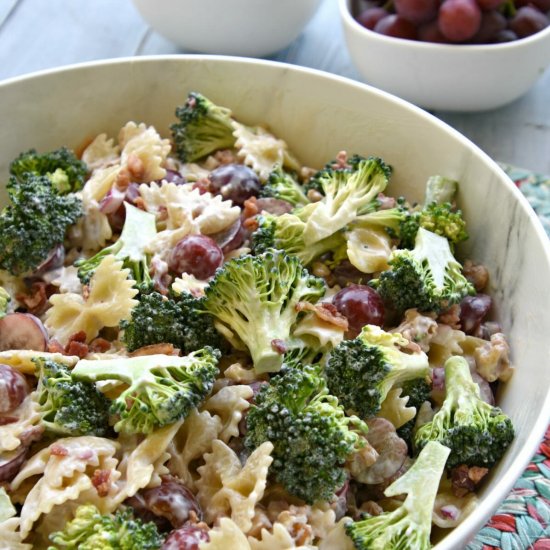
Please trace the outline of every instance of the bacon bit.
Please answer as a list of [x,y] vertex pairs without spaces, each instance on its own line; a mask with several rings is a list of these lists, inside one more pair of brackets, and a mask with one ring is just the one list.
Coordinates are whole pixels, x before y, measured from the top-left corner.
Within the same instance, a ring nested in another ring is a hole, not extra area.
[[92,484],[96,489],[98,496],[102,497],[106,497],[108,495],[111,485],[110,480],[111,470],[104,470],[98,469],[95,470],[91,479]]
[[58,456],[62,457],[66,456],[70,453],[69,452],[67,448],[59,444],[53,444],[50,448],[50,454],[54,456]]
[[77,342],[84,343],[86,340],[86,332],[82,330],[75,333],[70,336],[68,341],[71,342]]
[[297,312],[306,311],[312,312],[320,319],[334,325],[340,327],[346,331],[349,327],[348,321],[346,317],[340,313],[332,303],[324,302],[315,305],[308,302],[298,302],[295,307]]
[[488,472],[488,469],[475,466],[470,468],[464,464],[454,468],[451,472],[451,479],[453,494],[458,497],[463,497],[470,492],[473,492],[479,483]]
[[15,422],[18,421],[18,417],[10,416],[1,416],[0,419],[0,426],[2,426],[10,424]]
[[141,181],[145,175],[145,167],[144,163],[140,157],[134,153],[131,153],[128,157],[127,162],[127,166],[128,170],[134,181]]
[[64,349],[62,345],[55,339],[51,339],[48,343],[47,350],[48,352],[53,353],[59,353],[63,354],[64,353]]
[[89,354],[89,349],[88,345],[77,341],[69,342],[65,348],[65,354],[72,356],[77,356],[81,359],[85,358]]
[[380,204],[379,209],[382,210],[390,209],[395,207],[397,202],[395,198],[393,197],[389,197],[383,194],[384,193],[379,193],[377,198]]
[[111,347],[111,343],[107,340],[103,338],[99,337],[93,340],[89,345],[89,351],[95,353],[104,353],[108,351]]
[[243,205],[244,207],[242,214],[243,218],[246,219],[256,216],[260,212],[257,203],[257,197],[250,197],[249,199],[245,200]]
[[288,348],[284,341],[280,339],[273,339],[271,342],[271,346],[273,350],[281,355],[282,355],[288,351]]
[[248,218],[243,221],[243,228],[249,231],[255,231],[258,227],[259,226],[258,222],[256,218]]
[[24,293],[17,293],[16,298],[18,301],[24,304],[29,313],[40,315],[44,312],[48,304],[48,295],[46,289],[48,285],[46,282],[38,281],[32,284],[28,292]]
[[176,348],[170,343],[158,343],[160,344],[155,344],[144,346],[140,348],[129,354],[130,357],[146,356],[160,354],[167,355],[171,355],[178,356],[180,351],[180,350]]
[[115,180],[114,185],[121,191],[125,191],[129,186],[131,182],[131,175],[129,169],[124,166],[119,172]]

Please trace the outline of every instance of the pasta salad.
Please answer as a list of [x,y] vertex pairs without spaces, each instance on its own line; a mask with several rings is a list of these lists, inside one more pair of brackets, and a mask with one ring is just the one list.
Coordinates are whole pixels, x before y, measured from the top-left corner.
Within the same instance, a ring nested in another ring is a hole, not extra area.
[[452,529],[476,507],[476,488],[515,437],[511,421],[495,403],[495,390],[512,375],[506,336],[491,318],[487,268],[471,259],[457,260],[460,243],[468,238],[466,222],[456,204],[458,183],[439,174],[428,179],[423,204],[389,194],[392,167],[380,158],[341,151],[320,170],[303,166],[285,143],[266,128],[241,124],[230,111],[198,93],[191,93],[177,111],[168,139],[146,123],[129,121],[114,138],[101,133],[76,152],[64,147],[50,152],[25,151],[10,164],[9,202],[0,215],[0,548],[223,550],[431,548],[433,527]]

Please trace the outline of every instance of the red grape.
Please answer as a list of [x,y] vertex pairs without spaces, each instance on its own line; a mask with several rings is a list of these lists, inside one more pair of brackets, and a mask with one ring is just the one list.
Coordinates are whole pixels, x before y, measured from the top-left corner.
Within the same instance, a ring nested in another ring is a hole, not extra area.
[[422,41],[436,43],[448,43],[449,41],[441,32],[438,25],[437,20],[435,20],[423,24],[418,27],[418,39]]
[[135,496],[130,498],[126,502],[133,507],[137,515],[147,520],[151,520],[151,514],[157,518],[167,520],[173,528],[179,528],[192,519],[197,520],[202,520],[202,511],[193,493],[179,480],[172,476],[162,476],[162,480],[161,485],[151,488],[140,490]]
[[258,177],[255,172],[246,166],[238,164],[229,164],[218,167],[209,174],[209,189],[212,193],[221,195],[224,199],[233,201],[236,205],[241,205],[248,199],[253,196],[257,196],[261,188],[261,184]]
[[370,324],[382,326],[384,319],[384,307],[382,299],[374,289],[365,285],[353,284],[339,291],[333,298],[333,303],[339,312],[347,318],[351,331],[359,332],[363,326]]
[[373,30],[379,20],[388,15],[388,11],[381,7],[371,7],[361,12],[357,18],[358,22],[366,28],[372,30]]
[[173,531],[168,535],[161,548],[161,550],[199,550],[199,546],[201,542],[209,542],[209,536],[206,530],[194,524],[187,524],[181,528]]
[[509,22],[509,28],[520,38],[526,37],[536,33],[548,26],[550,23],[548,17],[536,8],[531,6],[525,6],[518,9],[516,13]]
[[29,393],[29,389],[24,376],[9,365],[0,364],[0,414],[9,413],[18,407]]
[[0,320],[0,351],[11,350],[23,350],[46,351],[48,343],[48,334],[40,319],[32,314],[15,312],[8,314]]
[[477,3],[482,10],[487,11],[494,10],[498,8],[503,5],[506,0],[476,0]]
[[430,21],[436,16],[439,6],[439,0],[395,0],[395,10],[398,15],[416,25]]
[[478,294],[474,296],[468,296],[463,299],[460,304],[460,321],[462,330],[469,335],[475,332],[490,310],[492,303],[491,297],[485,294]]
[[504,30],[500,31],[495,35],[494,40],[495,43],[504,43],[513,41],[518,39],[518,37],[512,30],[508,29],[502,29]]
[[170,253],[168,260],[169,269],[173,272],[178,274],[187,273],[194,275],[198,280],[205,280],[212,276],[218,267],[220,267],[223,261],[223,252],[216,242],[208,236],[198,234],[196,235],[187,235],[177,243]]
[[445,0],[439,11],[438,20],[439,27],[444,36],[453,42],[463,42],[472,38],[478,31],[481,24],[481,10],[474,0]]
[[482,44],[494,42],[500,32],[506,29],[507,22],[505,17],[500,12],[492,10],[494,11],[483,12],[480,27],[478,31],[471,40],[474,43]]
[[391,14],[379,20],[374,29],[375,32],[388,36],[399,38],[415,40],[417,38],[416,27],[409,21],[396,14]]

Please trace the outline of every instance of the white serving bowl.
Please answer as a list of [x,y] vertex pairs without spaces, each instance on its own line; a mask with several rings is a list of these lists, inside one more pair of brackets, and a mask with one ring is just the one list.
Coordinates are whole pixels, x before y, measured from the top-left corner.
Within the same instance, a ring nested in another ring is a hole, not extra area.
[[[394,167],[389,193],[421,200],[427,176],[441,174],[461,181],[459,201],[468,223],[470,238],[459,252],[485,264],[491,273],[490,290],[495,302],[495,315],[508,335],[516,371],[499,396],[499,405],[510,415],[517,431],[517,437],[480,492],[480,503],[475,512],[440,541],[437,550],[462,549],[498,506],[528,464],[550,420],[550,322],[548,292],[550,276],[550,245],[541,225],[525,198],[492,160],[458,132],[422,110],[388,94],[356,82],[317,71],[270,62],[239,58],[198,56],[171,56],[122,59],[74,66],[0,82],[0,178],[6,182],[9,162],[22,151],[34,147],[42,152],[65,144],[74,148],[102,131],[113,137],[128,120],[152,124],[166,136],[177,105],[182,104],[189,91],[199,91],[215,102],[231,108],[237,118],[247,124],[266,122],[276,134],[285,139],[302,162],[318,168],[340,150],[381,157]],[[166,74],[170,74],[170,86],[166,86]]]
[[261,57],[279,51],[294,41],[311,18],[320,4],[320,0],[142,0],[133,0],[134,4],[144,19],[161,35],[185,49],[204,53]]
[[368,83],[405,99],[425,108],[455,111],[479,111],[497,108],[509,103],[526,93],[550,64],[550,27],[526,38],[508,43],[481,45],[464,45],[440,44],[408,40],[386,36],[365,28],[354,19],[351,10],[354,0],[338,0],[340,15],[349,52],[355,66]]

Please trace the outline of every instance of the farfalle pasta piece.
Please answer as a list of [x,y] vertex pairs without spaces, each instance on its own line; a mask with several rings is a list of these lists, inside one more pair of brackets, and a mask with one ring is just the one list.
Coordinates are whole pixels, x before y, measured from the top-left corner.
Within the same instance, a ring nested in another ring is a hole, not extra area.
[[81,156],[81,160],[86,163],[86,164],[90,170],[95,170],[99,168],[104,168],[113,164],[119,160],[120,148],[114,144],[114,139],[108,137],[106,133],[102,133],[97,135],[91,143],[86,147]]
[[99,204],[95,201],[85,206],[83,216],[78,219],[76,223],[69,228],[68,237],[71,246],[80,248],[87,253],[92,253],[104,247],[111,238],[113,234],[107,216],[100,211]]
[[148,434],[139,444],[136,436],[130,436],[126,440],[121,439],[123,456],[117,469],[120,475],[117,484],[118,489],[114,501],[118,506],[127,498],[133,496],[141,489],[147,487],[158,486],[161,482],[161,476],[170,473],[166,465],[170,457],[167,448],[184,421],[179,421]]
[[500,380],[505,382],[509,380],[513,373],[513,369],[510,363],[509,352],[509,346],[504,333],[495,333],[490,336],[490,340],[486,340],[467,335],[465,339],[461,344],[466,358],[471,357],[474,359],[477,373],[489,382]]
[[319,550],[355,550],[355,547],[352,541],[347,535],[345,531],[345,525],[353,520],[348,517],[344,517],[337,523],[334,526],[324,539],[319,543]]
[[454,355],[463,355],[463,349],[461,345],[466,338],[465,332],[461,331],[444,324],[438,324],[436,333],[431,340],[428,355],[431,367],[442,367],[447,359]]
[[433,523],[439,527],[447,529],[456,527],[460,523],[477,507],[478,499],[475,493],[469,491],[465,496],[459,497],[453,494],[451,481],[444,477],[441,482],[438,493],[436,497],[432,517]]
[[287,550],[296,548],[295,541],[283,524],[279,523],[275,523],[270,531],[266,529],[262,529],[260,539],[248,537],[248,542],[251,550]]
[[167,465],[170,472],[180,478],[185,485],[191,489],[195,489],[195,484],[198,474],[191,469],[191,463],[198,459],[211,450],[213,442],[222,430],[222,420],[217,416],[213,416],[207,411],[199,412],[194,408],[186,419],[168,447],[170,459]]
[[235,382],[244,383],[248,384],[265,378],[265,376],[258,375],[253,368],[245,368],[242,364],[237,362],[232,364],[225,369],[223,374],[225,379]]
[[35,439],[36,436],[42,433],[42,429],[37,426],[40,422],[41,416],[39,412],[38,397],[37,392],[32,392],[26,396],[23,402],[13,411],[9,415],[18,419],[14,422],[0,425],[0,453],[14,451],[29,440]]
[[79,356],[65,355],[60,353],[42,352],[31,350],[9,350],[0,352],[0,363],[6,364],[24,374],[30,374],[34,375],[36,371],[36,365],[33,359],[39,358],[53,361],[61,363],[69,367],[73,367],[79,360]]
[[208,284],[206,281],[202,281],[198,279],[193,275],[188,273],[182,273],[180,277],[175,278],[171,286],[171,290],[177,294],[187,293],[199,298],[204,295],[204,291]]
[[226,444],[232,437],[239,437],[239,425],[244,413],[251,406],[249,401],[253,395],[253,389],[248,385],[230,385],[222,388],[205,402],[202,409],[218,416],[221,420],[222,426],[218,436]]
[[45,325],[52,335],[62,344],[66,344],[72,334],[82,331],[86,333],[86,341],[89,342],[97,336],[103,327],[115,327],[119,325],[120,321],[129,317],[131,311],[138,302],[132,298],[139,292],[133,286],[134,282],[128,279],[129,269],[122,269],[123,262],[116,260],[114,256],[108,255],[101,262],[91,278],[89,292],[86,297],[76,294],[56,294],[50,297],[51,308],[47,311]]
[[143,123],[137,124],[134,122],[130,121],[120,130],[118,138],[121,149],[120,161],[122,166],[128,165],[131,156],[136,156],[141,161],[142,171],[139,175],[133,171],[134,178],[138,176],[136,181],[145,182],[150,182],[155,180],[159,180],[165,177],[166,173],[164,166],[171,147],[169,140],[160,138],[161,137],[153,126],[147,126]]
[[[49,514],[56,506],[60,506],[69,501],[77,501],[81,504],[86,503],[93,503],[104,513],[114,510],[111,499],[99,495],[93,483],[94,473],[98,470],[108,471],[110,480],[116,483],[117,475],[115,468],[118,462],[115,456],[119,446],[117,442],[109,439],[91,436],[63,438],[56,441],[30,458],[11,483],[11,489],[15,490],[28,479],[35,476],[41,476],[28,494],[23,504],[20,514],[21,522],[20,529],[23,539],[29,534],[35,523],[43,514]],[[110,492],[114,491],[114,486],[111,486]]]
[[19,530],[20,524],[20,519],[16,517],[13,517],[0,522],[0,550],[32,550],[33,546],[24,542],[24,537],[22,537]]
[[229,516],[242,531],[246,532],[251,528],[255,505],[262,499],[267,481],[268,470],[272,460],[271,453],[274,447],[270,442],[266,442],[259,446],[249,457],[243,467],[236,453],[220,440],[215,440],[212,446],[212,452],[204,456],[205,464],[197,469],[200,477],[196,484],[198,489],[197,497],[205,514],[205,520],[210,524],[220,517]]
[[246,537],[238,526],[230,519],[226,517],[222,517],[217,526],[209,531],[209,542],[203,542],[199,544],[199,550],[251,550],[251,549]]
[[289,169],[299,172],[302,167],[295,157],[291,154],[285,141],[277,138],[264,128],[259,126],[253,127],[248,127],[233,120],[234,133],[233,134],[236,139],[235,146],[238,158],[253,169],[259,176],[262,180],[266,180],[273,169],[278,166],[284,166]]
[[352,265],[362,272],[369,274],[389,269],[388,260],[392,252],[391,242],[391,238],[384,230],[371,228],[362,228],[360,227],[346,233],[347,243],[347,255]]
[[379,413],[377,415],[390,421],[397,430],[399,428],[415,417],[416,413],[416,407],[406,407],[409,399],[408,396],[402,397],[401,398],[402,388],[393,388],[387,395],[381,406]]

